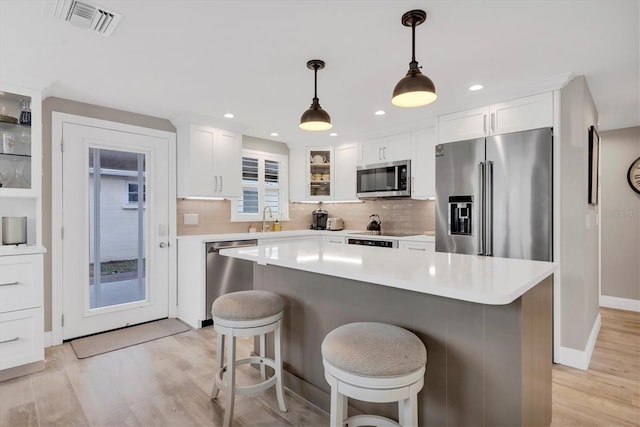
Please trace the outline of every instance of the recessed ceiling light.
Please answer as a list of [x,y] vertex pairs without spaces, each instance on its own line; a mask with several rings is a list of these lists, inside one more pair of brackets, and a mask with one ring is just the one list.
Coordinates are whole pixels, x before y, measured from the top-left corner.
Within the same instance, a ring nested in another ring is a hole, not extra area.
[[337,134],[339,133],[332,132],[334,133],[330,133],[330,136],[334,137],[339,135]]
[[230,113],[225,113],[224,116],[225,118],[229,118],[230,119],[235,117],[234,114]]
[[386,113],[386,112],[382,110],[377,110],[374,114],[379,116],[387,114]]
[[469,87],[470,92],[471,91],[477,91],[483,89],[483,85],[479,84],[475,84]]
[[270,133],[270,136],[276,137],[279,136],[279,133],[275,132],[271,132],[273,133]]

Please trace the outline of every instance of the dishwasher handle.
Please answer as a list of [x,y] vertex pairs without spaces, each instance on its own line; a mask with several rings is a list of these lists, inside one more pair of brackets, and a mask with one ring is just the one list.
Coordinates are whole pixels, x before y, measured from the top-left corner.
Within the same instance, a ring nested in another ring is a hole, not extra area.
[[242,244],[244,245],[239,245],[219,246],[212,246],[208,248],[207,252],[208,254],[213,253],[217,253],[221,250],[226,249],[230,249],[246,247],[257,246],[257,244]]

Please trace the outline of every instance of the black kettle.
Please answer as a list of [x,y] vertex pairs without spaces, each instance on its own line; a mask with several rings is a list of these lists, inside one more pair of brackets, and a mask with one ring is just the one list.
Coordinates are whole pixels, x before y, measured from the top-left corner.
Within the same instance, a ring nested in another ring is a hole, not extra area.
[[370,234],[380,234],[381,230],[381,221],[378,214],[372,214],[371,216],[370,214],[369,222],[367,226],[367,231],[373,232]]

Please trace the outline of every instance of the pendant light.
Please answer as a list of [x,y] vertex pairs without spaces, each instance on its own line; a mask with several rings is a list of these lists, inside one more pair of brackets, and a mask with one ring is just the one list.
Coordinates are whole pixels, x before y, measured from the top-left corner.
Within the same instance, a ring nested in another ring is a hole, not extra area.
[[310,108],[303,113],[301,117],[299,127],[304,130],[309,131],[324,131],[332,128],[331,120],[329,114],[320,106],[318,97],[317,96],[317,71],[324,68],[325,64],[324,61],[315,59],[307,62],[307,68],[314,70],[314,96]]
[[418,107],[430,104],[436,100],[437,96],[434,84],[430,78],[422,74],[415,58],[415,27],[423,23],[426,19],[426,12],[422,10],[412,10],[405,13],[402,17],[402,25],[412,27],[412,58],[409,69],[405,77],[398,82],[393,91],[392,104],[399,107],[408,108]]

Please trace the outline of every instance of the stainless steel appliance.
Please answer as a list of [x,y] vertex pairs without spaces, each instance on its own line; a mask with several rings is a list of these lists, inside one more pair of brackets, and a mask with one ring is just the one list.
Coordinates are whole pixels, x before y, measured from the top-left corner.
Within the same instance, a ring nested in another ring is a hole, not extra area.
[[369,219],[369,223],[368,223],[366,228],[368,232],[371,232],[371,234],[381,234],[381,222],[380,218],[378,214],[372,214]]
[[253,289],[253,262],[219,255],[219,251],[223,249],[253,246],[257,246],[257,240],[251,240],[229,241],[206,243],[206,295],[205,318],[206,320],[202,322],[202,326],[212,324],[211,318],[211,309],[213,302],[217,297],[227,293],[238,291]]
[[553,261],[552,217],[553,173],[552,162],[552,128],[534,130],[472,140],[441,144],[436,147],[436,183],[437,191],[436,238],[436,251],[544,261]]
[[[362,237],[347,237],[347,244],[357,245],[361,245],[378,247],[391,248],[398,248],[398,240],[390,239],[378,239]],[[360,233],[363,234],[369,234],[367,233]]]
[[334,231],[343,230],[344,228],[344,222],[342,218],[332,217],[331,217],[327,219],[326,228],[328,230]]
[[315,230],[325,230],[326,228],[328,216],[328,212],[320,207],[312,212],[312,224],[311,228]]
[[361,199],[374,198],[401,197],[407,197],[411,196],[410,179],[410,160],[399,161],[362,166],[357,166],[357,197]]

